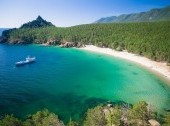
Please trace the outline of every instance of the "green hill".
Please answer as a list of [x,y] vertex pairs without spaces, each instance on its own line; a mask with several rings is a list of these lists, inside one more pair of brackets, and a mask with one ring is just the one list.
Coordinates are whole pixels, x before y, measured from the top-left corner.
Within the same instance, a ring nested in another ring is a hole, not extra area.
[[123,14],[119,16],[114,16],[102,18],[96,21],[95,23],[104,23],[119,22],[144,22],[157,21],[170,20],[170,6],[167,7],[159,9],[153,9],[147,12],[136,13],[130,14]]
[[23,24],[20,28],[38,28],[42,27],[55,26],[50,22],[48,22],[45,20],[40,16],[38,16],[37,19],[27,23]]
[[151,59],[158,61],[165,61],[170,62],[170,21],[164,21],[160,22],[150,22],[128,23],[119,23],[95,24],[81,25],[72,27],[64,28],[58,28],[53,26],[49,27],[33,28],[23,28],[15,29],[4,31],[2,37],[1,42],[15,43],[26,44],[35,43],[40,44],[45,43],[49,43],[53,45],[60,44],[64,41],[80,43],[87,44],[91,44],[102,47],[107,47],[119,50],[125,49],[133,53],[145,56]]

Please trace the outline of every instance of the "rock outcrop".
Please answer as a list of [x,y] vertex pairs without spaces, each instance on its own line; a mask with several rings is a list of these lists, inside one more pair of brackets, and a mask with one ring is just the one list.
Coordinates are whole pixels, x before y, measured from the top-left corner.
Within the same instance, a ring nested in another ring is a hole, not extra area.
[[46,43],[46,45],[60,45],[61,44],[60,40],[54,39],[49,39]]
[[0,43],[3,43],[4,41],[4,37],[0,36]]
[[81,47],[85,47],[83,46],[85,45],[80,42],[72,42],[62,41],[60,46],[65,48],[74,47],[80,48]]

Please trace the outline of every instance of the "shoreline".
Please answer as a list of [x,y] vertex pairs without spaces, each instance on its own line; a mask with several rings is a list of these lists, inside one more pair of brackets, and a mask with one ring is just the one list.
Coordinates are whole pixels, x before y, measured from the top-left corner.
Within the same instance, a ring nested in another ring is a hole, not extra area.
[[86,45],[86,46],[79,49],[93,52],[100,53],[101,53],[109,55],[120,58],[130,61],[131,61],[140,65],[147,68],[148,69],[161,75],[169,82],[170,82],[170,67],[169,65],[168,67],[166,62],[157,62],[142,56],[140,56],[136,54],[130,53],[126,51],[119,51],[113,50],[109,48],[103,48],[92,45]]

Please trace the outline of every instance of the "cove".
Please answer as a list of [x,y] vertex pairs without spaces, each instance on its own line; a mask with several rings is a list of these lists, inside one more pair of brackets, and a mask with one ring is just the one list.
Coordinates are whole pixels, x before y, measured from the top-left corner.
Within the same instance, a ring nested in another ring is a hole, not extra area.
[[[170,89],[164,81],[147,70],[135,64],[122,59],[116,58],[109,56],[80,50],[72,48],[46,47],[38,45],[9,45],[1,44],[0,47],[0,114],[3,115],[12,113],[18,117],[26,118],[30,114],[34,113],[39,110],[46,108],[59,115],[59,117],[65,121],[68,121],[70,117],[75,120],[79,120],[87,109],[96,105],[110,101],[117,103],[121,102],[134,103],[143,100],[151,104],[157,111],[161,111],[165,109],[170,109]],[[36,56],[37,60],[36,63],[26,65],[22,67],[15,67],[15,62],[24,59],[27,55]]]

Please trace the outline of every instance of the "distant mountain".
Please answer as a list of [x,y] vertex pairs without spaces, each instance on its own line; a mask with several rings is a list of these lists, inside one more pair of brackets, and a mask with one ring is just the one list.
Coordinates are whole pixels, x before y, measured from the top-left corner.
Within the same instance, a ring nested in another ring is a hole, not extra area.
[[8,28],[0,28],[0,36],[1,36],[3,31],[6,30],[10,29]]
[[95,22],[93,23],[105,23],[120,22],[142,22],[157,21],[170,20],[170,6],[167,7],[158,9],[153,9],[149,11],[145,12],[138,13],[128,14],[123,14],[119,16],[114,16],[102,18],[98,20]]
[[20,28],[38,28],[42,27],[55,26],[50,22],[48,22],[45,20],[40,16],[38,16],[37,19],[27,23],[23,24]]

